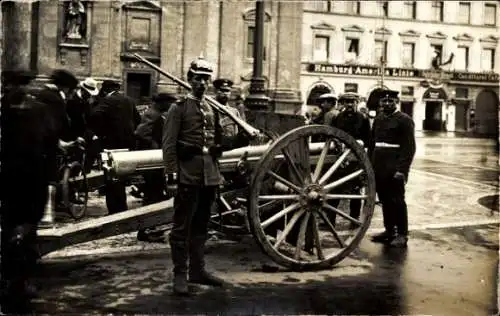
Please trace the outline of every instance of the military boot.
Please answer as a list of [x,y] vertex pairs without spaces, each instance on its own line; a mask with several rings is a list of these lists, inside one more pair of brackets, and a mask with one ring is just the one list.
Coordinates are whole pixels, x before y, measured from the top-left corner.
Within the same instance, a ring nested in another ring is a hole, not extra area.
[[192,283],[213,286],[221,287],[225,284],[223,280],[209,273],[205,269],[205,263],[204,259],[205,245],[206,238],[196,238],[191,241],[190,245],[190,249],[189,282]]
[[382,243],[387,244],[391,242],[396,236],[394,232],[385,230],[384,232],[372,236],[371,241],[377,243]]
[[190,292],[188,291],[187,272],[187,251],[185,243],[170,242],[172,259],[174,266],[174,271],[173,290],[174,294],[179,295],[186,295]]

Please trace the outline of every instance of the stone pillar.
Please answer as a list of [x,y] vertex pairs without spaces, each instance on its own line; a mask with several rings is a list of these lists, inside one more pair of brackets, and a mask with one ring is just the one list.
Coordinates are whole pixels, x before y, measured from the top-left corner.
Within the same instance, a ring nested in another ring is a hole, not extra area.
[[[160,67],[165,70],[180,78],[184,72],[183,67],[183,53],[182,49],[183,45],[183,16],[184,10],[182,2],[167,1],[169,2],[162,2],[161,33],[161,58]],[[160,74],[158,88],[159,92],[174,92],[182,91],[177,84]]]
[[[186,1],[184,4],[184,49],[183,53],[184,59],[184,64],[182,70],[183,74],[187,74],[187,70],[191,62],[202,54],[206,59],[207,50],[208,34],[209,24],[208,26],[209,1]],[[214,64],[215,60],[206,60]]]
[[59,33],[60,31],[58,18],[59,16],[59,2],[40,1],[39,4],[39,45],[37,48],[38,51],[37,66],[39,73],[48,76],[53,69],[57,67],[58,43]]
[[277,63],[276,72],[274,75],[276,84],[274,90],[269,95],[272,99],[273,106],[276,112],[295,113],[299,111],[302,102],[300,91],[301,54],[302,38],[302,12],[303,2],[278,2],[278,24]]
[[4,34],[2,68],[8,68],[12,69],[17,68],[30,69],[31,55],[31,42],[32,20],[32,4],[28,2],[12,1],[7,1],[2,3],[3,34]]

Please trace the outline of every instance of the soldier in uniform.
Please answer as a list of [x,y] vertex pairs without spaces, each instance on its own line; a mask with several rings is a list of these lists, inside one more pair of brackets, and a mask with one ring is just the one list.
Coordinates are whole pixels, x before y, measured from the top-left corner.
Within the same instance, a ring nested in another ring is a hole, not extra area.
[[405,185],[407,181],[410,167],[416,150],[413,120],[407,114],[397,111],[398,91],[385,90],[380,101],[382,111],[375,119],[373,125],[373,141],[370,149],[373,167],[375,172],[377,193],[382,206],[385,231],[372,237],[373,242],[385,243],[395,247],[406,247],[408,236],[408,221],[407,206],[405,200]]
[[[213,84],[216,90],[216,94],[215,98],[221,105],[225,106],[231,112],[237,116],[241,118],[240,112],[236,108],[232,107],[228,104],[231,94],[231,89],[233,85],[233,81],[227,79],[221,78],[214,81]],[[227,116],[222,116],[220,122],[221,125],[226,135],[231,136],[235,136],[238,132],[238,125]]]
[[[98,105],[93,108],[90,117],[89,122],[92,130],[97,136],[102,149],[128,149],[133,150],[135,146],[135,139],[134,132],[141,119],[134,100],[119,91],[121,86],[118,82],[111,80],[105,80],[102,85],[101,90],[101,94]],[[126,186],[124,181],[107,180],[105,184],[106,203],[109,214],[113,214],[124,211],[128,209],[126,198]]]
[[[339,96],[339,100],[338,101],[344,110],[337,115],[332,121],[332,126],[343,130],[357,140],[362,142],[363,146],[367,148],[370,142],[371,133],[369,120],[364,115],[357,111],[357,107],[359,100],[359,95],[352,93],[346,93]],[[361,200],[354,199],[350,201],[350,213],[351,217],[358,219],[360,215],[361,204]],[[355,171],[360,167],[353,163],[348,164],[350,165],[345,166],[343,172],[347,175]],[[356,188],[353,193],[359,193],[359,185],[361,184],[355,183]],[[351,228],[355,228],[355,226],[351,224]],[[353,185],[351,181],[349,185]]]
[[45,205],[47,201],[49,182],[55,180],[56,168],[56,155],[59,137],[53,118],[53,105],[41,102],[36,92],[30,90],[27,86],[34,76],[24,71],[11,71],[8,76],[3,78],[2,83],[9,82],[10,88],[2,98],[1,119],[1,131],[2,135],[1,150],[1,179],[2,183],[1,200],[1,269],[3,305],[6,312],[23,313],[27,303],[36,294],[34,286],[30,282],[38,257],[37,248],[37,227],[43,215]]
[[[199,58],[191,63],[186,77],[193,90],[179,102],[171,106],[166,116],[162,148],[168,185],[178,183],[178,188],[174,201],[174,221],[170,236],[171,253],[174,266],[174,293],[180,295],[188,295],[188,282],[216,286],[223,286],[223,281],[205,271],[204,251],[207,234],[207,228],[212,206],[216,196],[217,189],[221,182],[221,176],[217,159],[224,150],[231,149],[237,138],[244,137],[238,133],[234,138],[225,136],[219,120],[219,114],[208,105],[204,95],[213,72],[212,65],[206,61]],[[189,257],[189,269],[187,263]]]

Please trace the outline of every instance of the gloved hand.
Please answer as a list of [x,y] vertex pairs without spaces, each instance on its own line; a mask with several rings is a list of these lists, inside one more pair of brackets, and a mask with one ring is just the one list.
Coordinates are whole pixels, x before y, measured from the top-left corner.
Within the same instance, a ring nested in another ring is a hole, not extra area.
[[396,173],[395,171],[394,178],[396,179],[404,181],[406,184],[406,176],[401,172],[397,171]]

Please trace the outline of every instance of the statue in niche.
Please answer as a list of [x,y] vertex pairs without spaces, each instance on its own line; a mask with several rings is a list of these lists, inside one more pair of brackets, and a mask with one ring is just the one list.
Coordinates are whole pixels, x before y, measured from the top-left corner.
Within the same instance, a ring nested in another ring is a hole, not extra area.
[[80,40],[86,37],[86,21],[87,15],[86,9],[82,1],[78,0],[71,0],[66,7],[65,18],[64,38],[72,40]]

